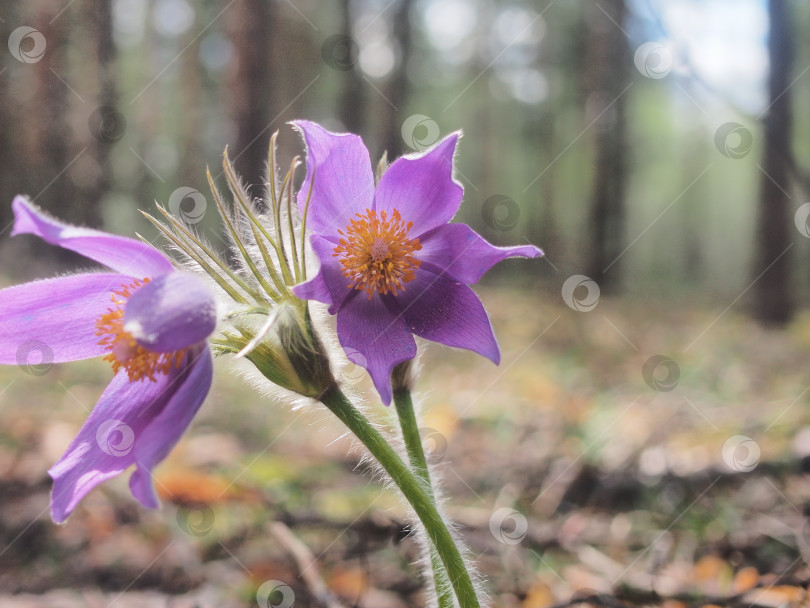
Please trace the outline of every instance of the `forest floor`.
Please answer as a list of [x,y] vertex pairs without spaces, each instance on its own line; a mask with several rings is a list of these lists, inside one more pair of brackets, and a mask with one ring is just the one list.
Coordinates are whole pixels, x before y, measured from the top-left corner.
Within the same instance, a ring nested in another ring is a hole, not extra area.
[[[543,290],[533,294],[490,288],[481,291],[503,350],[500,367],[470,353],[430,345],[423,356],[420,400],[424,407],[425,444],[441,478],[448,509],[484,578],[493,606],[508,608],[663,605],[673,608],[708,605],[773,607],[809,604],[810,524],[804,515],[810,500],[810,313],[801,314],[786,331],[763,330],[738,311],[684,301],[603,298],[591,312],[576,312]],[[0,368],[0,606],[7,608],[237,607],[263,605],[327,606],[399,608],[424,606],[425,596],[416,561],[418,552],[395,494],[379,486],[330,414],[312,403],[294,410],[252,391],[219,360],[213,391],[185,437],[155,474],[163,505],[157,512],[143,509],[130,496],[125,475],[90,493],[65,526],[53,525],[48,512],[50,481],[46,472],[65,449],[111,376],[102,361],[57,365],[40,376],[16,367]],[[365,377],[346,369],[343,378],[364,389]],[[373,415],[386,414],[381,406],[370,406]]]

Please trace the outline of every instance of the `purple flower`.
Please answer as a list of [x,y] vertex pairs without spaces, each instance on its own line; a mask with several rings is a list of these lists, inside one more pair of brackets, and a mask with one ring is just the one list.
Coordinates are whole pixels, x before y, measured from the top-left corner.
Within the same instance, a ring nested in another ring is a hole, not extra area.
[[469,284],[475,284],[492,265],[511,256],[538,257],[543,252],[534,246],[495,248],[465,224],[448,223],[456,213],[462,200],[463,188],[453,177],[453,157],[459,133],[452,134],[424,153],[396,159],[375,187],[369,154],[358,135],[330,133],[316,124],[302,121],[294,123],[304,134],[307,151],[307,174],[298,196],[299,208],[304,209],[309,196],[307,224],[312,231],[311,244],[322,266],[315,278],[294,288],[296,296],[329,304],[329,313],[337,315],[337,333],[349,359],[367,369],[385,405],[391,402],[390,373],[396,365],[416,356],[416,345],[412,334],[447,345],[470,349],[498,363],[501,356],[487,313]]
[[64,456],[48,471],[54,482],[51,503],[52,518],[60,523],[66,520],[81,499],[98,484],[136,465],[129,482],[132,493],[145,507],[156,508],[159,504],[150,478],[153,467],[164,459],[185,430],[209,391],[212,377],[212,357],[205,338],[216,328],[216,302],[204,282],[190,274],[178,272],[160,251],[138,240],[65,224],[48,217],[21,196],[12,202],[15,219],[13,234],[32,233],[49,243],[76,252],[113,270],[34,281],[0,291],[0,364],[18,364],[22,345],[38,344],[52,362],[72,361],[103,355],[111,364],[116,374]]

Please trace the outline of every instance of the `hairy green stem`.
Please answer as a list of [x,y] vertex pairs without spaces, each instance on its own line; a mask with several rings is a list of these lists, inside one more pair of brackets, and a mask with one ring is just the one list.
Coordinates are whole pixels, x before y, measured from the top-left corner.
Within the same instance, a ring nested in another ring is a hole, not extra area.
[[[435,502],[430,475],[426,458],[424,451],[410,391],[403,390],[394,392],[393,398],[411,467],[415,474],[420,477],[430,498]],[[449,580],[436,548],[433,544],[429,542],[429,552],[438,604],[438,608],[453,608],[454,604],[451,590],[447,585]]]
[[337,387],[327,391],[320,399],[354,434],[377,460],[403,494],[422,523],[442,562],[461,608],[481,608],[475,589],[460,552],[436,507],[433,500],[426,490],[424,482],[411,471],[385,439],[362,413],[358,411],[343,393]]

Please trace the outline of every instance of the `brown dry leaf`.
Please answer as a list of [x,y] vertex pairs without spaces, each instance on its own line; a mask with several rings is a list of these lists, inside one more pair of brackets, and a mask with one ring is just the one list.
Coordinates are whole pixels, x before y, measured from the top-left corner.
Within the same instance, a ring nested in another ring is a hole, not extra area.
[[332,591],[344,598],[356,599],[365,593],[369,586],[368,576],[365,570],[357,567],[336,567],[328,576],[327,584]]
[[693,567],[693,577],[696,584],[704,593],[708,594],[721,595],[726,593],[730,588],[731,581],[733,576],[733,571],[730,565],[725,561],[714,555],[706,555],[698,560]]
[[759,581],[760,577],[758,570],[754,567],[747,567],[738,571],[735,575],[732,582],[732,592],[738,594],[754,588]]
[[743,602],[755,606],[766,608],[778,608],[790,606],[797,606],[806,597],[806,591],[800,587],[784,585],[761,589],[755,589],[746,594],[743,598]]
[[156,476],[156,489],[158,494],[162,499],[176,503],[185,504],[211,504],[224,501],[232,498],[235,492],[231,483],[222,477],[201,472],[197,470],[183,467],[173,467],[160,471]]
[[246,564],[249,569],[249,579],[252,585],[257,589],[266,581],[271,580],[290,582],[294,581],[298,578],[299,574],[294,568],[294,564],[292,560],[279,561],[271,559],[266,559],[261,561]]
[[662,604],[662,608],[686,608],[687,604],[683,602],[676,600],[670,599],[666,599]]
[[555,602],[555,598],[548,585],[542,582],[540,582],[533,585],[529,590],[525,598],[521,604],[521,608],[546,608],[553,605]]

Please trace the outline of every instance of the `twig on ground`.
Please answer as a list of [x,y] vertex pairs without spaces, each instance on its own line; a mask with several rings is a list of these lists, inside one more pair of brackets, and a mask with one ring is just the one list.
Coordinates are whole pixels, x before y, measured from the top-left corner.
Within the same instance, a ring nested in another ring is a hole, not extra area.
[[319,605],[325,608],[344,608],[343,604],[339,602],[328,588],[320,574],[316,563],[316,559],[308,547],[299,539],[293,533],[287,525],[276,521],[269,525],[270,532],[290,554],[296,562],[301,578]]

